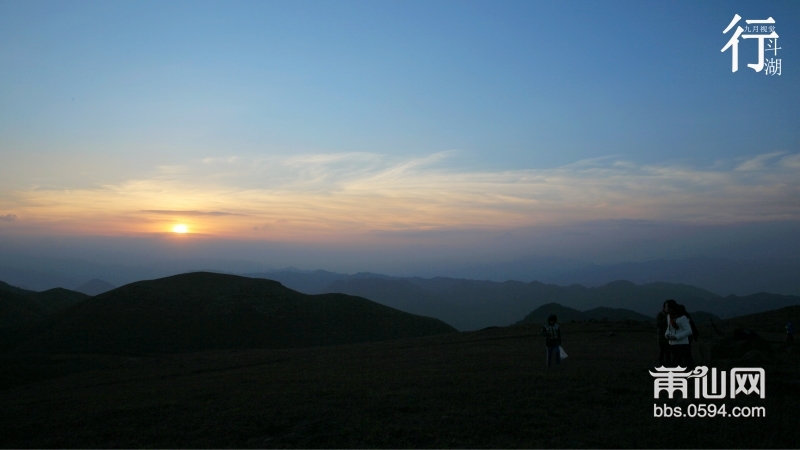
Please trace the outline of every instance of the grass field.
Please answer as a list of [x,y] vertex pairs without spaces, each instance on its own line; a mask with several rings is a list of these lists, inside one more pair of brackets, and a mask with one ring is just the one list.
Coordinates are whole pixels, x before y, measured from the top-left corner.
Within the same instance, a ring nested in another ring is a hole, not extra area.
[[[0,393],[1,447],[470,447],[663,447],[740,448],[765,447],[798,448],[800,429],[797,424],[800,395],[800,356],[783,351],[766,367],[766,400],[739,398],[727,401],[728,407],[749,405],[766,406],[766,418],[653,418],[653,404],[685,405],[706,400],[653,400],[653,379],[648,373],[658,356],[652,326],[638,323],[563,323],[564,347],[570,356],[559,369],[544,367],[544,347],[536,326],[522,326],[375,343],[287,350],[244,350],[136,357],[73,355],[5,360],[5,387]],[[720,362],[716,367],[742,364]]]

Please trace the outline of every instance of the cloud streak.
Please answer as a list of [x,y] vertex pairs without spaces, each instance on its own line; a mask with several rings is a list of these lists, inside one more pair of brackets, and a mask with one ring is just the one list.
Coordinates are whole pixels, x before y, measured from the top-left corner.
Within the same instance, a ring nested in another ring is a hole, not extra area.
[[207,212],[201,211],[172,210],[143,210],[140,212],[146,213],[159,214],[175,216],[216,216],[214,217],[223,216],[243,216],[243,214],[234,213],[217,211],[211,211]]
[[492,171],[465,171],[448,168],[447,161],[455,156],[451,151],[402,161],[370,153],[352,153],[264,158],[208,158],[188,165],[157,168],[149,176],[90,189],[60,190],[17,190],[4,197],[0,206],[9,206],[35,219],[68,228],[84,229],[95,222],[122,232],[162,231],[174,215],[196,220],[195,229],[211,234],[257,239],[324,239],[333,235],[362,235],[368,232],[449,229],[508,229],[528,226],[565,224],[597,220],[623,219],[691,223],[731,223],[755,221],[800,219],[800,167],[798,155],[778,153],[757,155],[742,163],[703,168],[680,165],[643,165],[615,158],[588,160],[557,168]]

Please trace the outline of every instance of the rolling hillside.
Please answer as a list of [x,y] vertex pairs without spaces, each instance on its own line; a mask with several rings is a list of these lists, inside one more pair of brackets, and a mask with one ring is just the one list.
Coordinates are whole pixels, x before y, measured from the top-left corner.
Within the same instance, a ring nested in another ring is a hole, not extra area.
[[730,330],[738,328],[749,329],[756,331],[784,335],[786,326],[788,322],[793,322],[796,331],[800,322],[800,305],[796,305],[774,310],[741,316],[728,319],[721,322],[719,326],[723,329]]
[[585,311],[581,311],[571,308],[565,307],[556,303],[551,303],[539,307],[517,323],[517,325],[530,324],[545,324],[550,313],[556,314],[559,322],[594,320],[601,321],[619,321],[632,320],[641,322],[646,321],[654,322],[654,317],[649,317],[629,310],[601,307]]
[[87,295],[61,288],[56,288],[41,292],[30,291],[14,287],[0,281],[0,328],[7,328],[25,326],[40,322],[52,315],[68,308],[89,298]]
[[286,348],[320,346],[422,336],[456,331],[452,327],[436,319],[412,315],[361,298],[340,294],[310,296],[293,291],[274,281],[219,274],[199,272],[133,283],[92,298],[56,316],[36,332],[34,337],[17,346],[15,352],[68,353],[113,353],[124,354],[174,352],[228,348]]

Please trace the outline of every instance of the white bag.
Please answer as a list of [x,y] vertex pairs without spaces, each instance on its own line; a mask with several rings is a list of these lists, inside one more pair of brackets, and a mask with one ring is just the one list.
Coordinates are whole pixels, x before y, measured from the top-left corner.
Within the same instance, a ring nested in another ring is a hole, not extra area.
[[[563,360],[568,357],[567,353],[564,350],[560,345],[559,347],[559,351],[560,359]],[[547,363],[547,350],[546,352],[545,359],[545,363]]]

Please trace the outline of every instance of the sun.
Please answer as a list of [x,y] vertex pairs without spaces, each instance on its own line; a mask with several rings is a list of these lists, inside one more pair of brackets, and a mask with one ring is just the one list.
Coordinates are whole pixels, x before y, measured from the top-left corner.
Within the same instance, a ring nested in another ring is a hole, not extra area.
[[172,232],[176,233],[183,234],[188,232],[188,229],[186,225],[182,224],[177,224],[172,228]]

